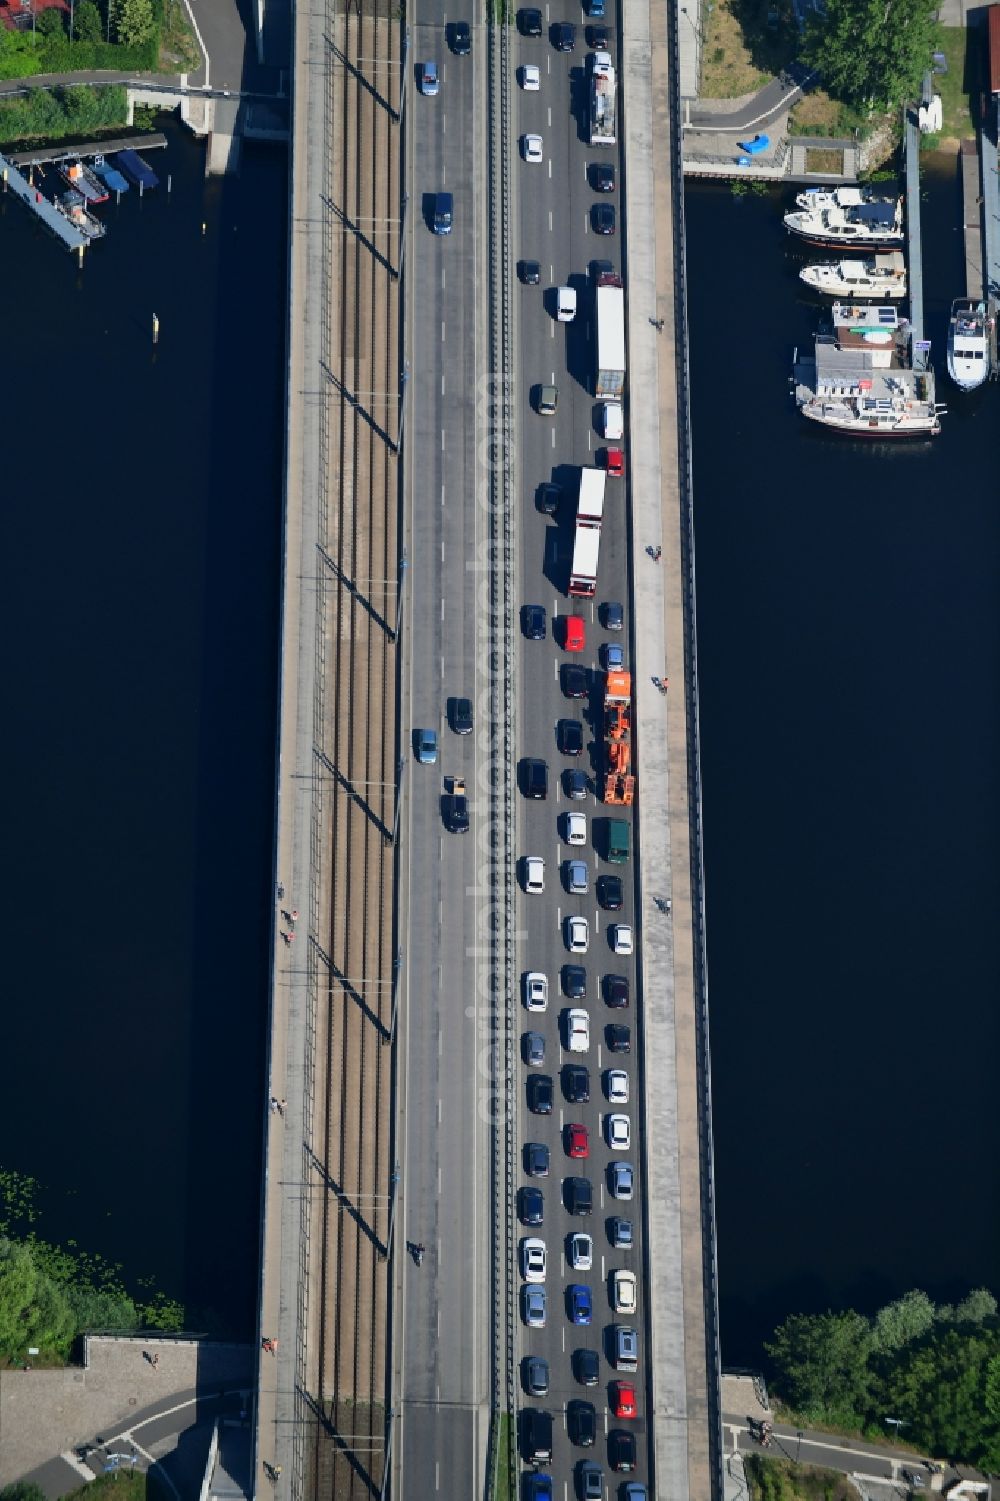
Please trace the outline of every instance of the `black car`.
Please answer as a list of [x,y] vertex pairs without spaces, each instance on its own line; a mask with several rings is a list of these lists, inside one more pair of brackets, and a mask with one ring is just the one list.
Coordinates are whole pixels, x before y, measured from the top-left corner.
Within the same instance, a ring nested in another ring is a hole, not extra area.
[[572,1215],[591,1215],[593,1206],[593,1186],[589,1179],[581,1177],[570,1177],[564,1180],[564,1196],[567,1212]]
[[587,778],[585,773],[576,769],[563,771],[563,785],[566,796],[572,800],[579,800],[586,797],[588,790]]
[[597,1352],[589,1349],[578,1349],[573,1352],[572,1361],[573,1371],[577,1381],[584,1386],[597,1386],[599,1379],[600,1369],[599,1356]]
[[633,1223],[630,1219],[614,1216],[608,1222],[608,1238],[612,1247],[618,1249],[630,1249],[634,1246]]
[[605,1029],[606,1042],[610,1052],[617,1054],[628,1054],[631,1050],[631,1035],[629,1026],[621,1024],[610,1024]]
[[543,30],[542,12],[535,8],[520,8],[517,14],[517,20],[518,28],[522,35],[528,37],[541,37]]
[[539,285],[541,278],[541,270],[540,263],[534,260],[519,260],[517,268],[519,278],[523,285]]
[[521,1415],[522,1456],[527,1463],[534,1464],[550,1461],[552,1454],[552,1436],[553,1426],[551,1413],[541,1409],[524,1408]]
[[532,1396],[545,1396],[549,1389],[549,1366],[547,1361],[539,1356],[527,1356],[522,1362],[522,1379],[525,1392]]
[[570,1442],[582,1447],[590,1447],[595,1443],[597,1426],[596,1410],[591,1402],[580,1399],[573,1399],[567,1405],[567,1424]]
[[526,1173],[530,1176],[545,1176],[549,1174],[550,1156],[548,1144],[533,1142],[527,1142],[524,1148],[524,1164]]
[[607,203],[597,203],[592,206],[591,213],[591,223],[593,231],[598,234],[607,236],[612,235],[616,232],[616,217],[614,205]]
[[544,1114],[551,1114],[553,1109],[554,1090],[551,1076],[540,1074],[529,1077],[527,1084],[527,1099],[528,1107],[533,1113]]
[[620,975],[606,974],[603,981],[604,1000],[607,1005],[614,1008],[627,1008],[629,1004],[629,986],[627,978]]
[[563,719],[558,722],[557,731],[557,739],[559,748],[562,754],[572,756],[579,756],[583,749],[583,728],[581,723],[576,720]]
[[525,797],[536,800],[543,800],[547,798],[548,781],[547,776],[547,762],[536,758],[525,758],[522,763],[523,786]]
[[608,1436],[608,1458],[612,1469],[618,1472],[632,1472],[636,1466],[636,1442],[633,1434],[625,1430],[612,1430]]
[[591,186],[596,192],[613,192],[615,188],[615,171],[614,164],[601,162],[591,164],[589,172]]
[[581,1000],[586,999],[587,983],[586,971],[582,966],[571,964],[567,964],[562,967],[561,976],[561,981],[563,993],[568,999]]
[[470,822],[467,797],[463,794],[450,794],[447,799],[446,818],[446,823],[450,832],[469,832]]
[[590,275],[592,284],[596,285],[603,276],[613,276],[615,273],[614,267],[611,261],[602,259],[595,259],[590,262]]
[[594,51],[609,51],[609,31],[607,26],[594,24],[586,27],[586,38],[588,47]]
[[537,605],[527,605],[522,608],[522,628],[527,640],[542,640],[546,638],[546,615],[544,607]]
[[623,883],[620,877],[612,875],[605,875],[598,878],[596,886],[598,902],[603,909],[610,911],[617,911],[621,909],[623,904]]
[[569,1103],[587,1103],[590,1099],[590,1081],[588,1067],[581,1065],[565,1065],[562,1071],[562,1084],[565,1097]]
[[543,1034],[534,1030],[523,1033],[523,1050],[525,1063],[529,1066],[540,1066],[544,1063],[545,1051],[545,1040]]
[[623,607],[621,603],[608,601],[601,606],[601,619],[605,628],[609,630],[622,630],[624,617]]
[[471,31],[467,22],[456,22],[449,24],[446,28],[447,42],[454,55],[461,56],[469,55],[471,51]]
[[518,1216],[522,1224],[536,1226],[542,1225],[544,1220],[544,1197],[541,1189],[531,1186],[524,1186],[518,1190]]
[[586,696],[588,691],[587,673],[585,669],[576,665],[562,664],[560,671],[561,684],[564,695],[570,698],[582,698]]
[[552,43],[555,49],[561,52],[573,52],[576,44],[576,26],[568,22],[554,23],[550,32]]
[[603,1472],[599,1464],[591,1460],[581,1461],[577,1469],[577,1490],[579,1501],[604,1501],[605,1492]]
[[558,511],[561,499],[561,491],[559,486],[553,483],[547,482],[539,486],[537,494],[537,502],[538,508],[544,515],[555,515]]
[[473,714],[471,701],[464,697],[449,699],[449,716],[452,729],[455,734],[463,735],[471,733],[473,728]]

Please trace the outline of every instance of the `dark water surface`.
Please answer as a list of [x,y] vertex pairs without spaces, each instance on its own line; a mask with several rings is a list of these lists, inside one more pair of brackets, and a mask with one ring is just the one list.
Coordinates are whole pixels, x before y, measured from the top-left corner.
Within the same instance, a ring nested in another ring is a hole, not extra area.
[[[109,235],[88,253],[83,273],[12,198],[0,204],[0,265],[6,290],[0,359],[5,396],[3,542],[0,557],[6,713],[2,752],[9,905],[0,1163],[40,1179],[41,1235],[99,1252],[185,1301],[194,1327],[211,1315],[236,1333],[251,1330],[256,1273],[265,972],[272,909],[270,875],[281,464],[286,163],[283,153],[250,148],[239,179],[205,182],[203,147],[173,127],[169,148],[152,159],[172,188],[102,208]],[[154,311],[162,324],[158,348],[150,340]]]
[[793,247],[779,220],[793,193],[736,201],[727,189],[693,183],[687,192],[710,987],[724,1361],[759,1364],[759,1341],[786,1312],[852,1305],[868,1310],[916,1285],[940,1299],[998,1280],[997,1127],[988,1085],[998,1045],[1000,865],[1000,585],[999,388],[961,397],[943,373],[949,300],[965,293],[957,169],[940,161],[925,175],[924,250],[927,326],[947,417],[935,442],[872,448],[808,428],[786,394],[794,345],[807,345],[818,309],[796,277],[807,255]]

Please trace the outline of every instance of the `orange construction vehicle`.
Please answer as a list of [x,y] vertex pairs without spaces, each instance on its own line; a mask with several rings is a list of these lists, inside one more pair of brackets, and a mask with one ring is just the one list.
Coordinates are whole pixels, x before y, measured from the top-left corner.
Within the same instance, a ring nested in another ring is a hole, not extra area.
[[631,805],[634,797],[635,779],[631,772],[631,750],[628,738],[631,730],[631,674],[625,671],[607,672],[604,701],[607,762],[604,790],[604,801],[611,804]]

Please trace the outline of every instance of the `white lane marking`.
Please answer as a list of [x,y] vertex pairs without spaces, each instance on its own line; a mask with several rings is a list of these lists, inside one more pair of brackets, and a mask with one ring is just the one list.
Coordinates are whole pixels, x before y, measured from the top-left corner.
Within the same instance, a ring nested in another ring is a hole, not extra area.
[[[550,282],[554,282],[554,269],[550,262]],[[552,217],[550,211],[550,231],[552,226]]]
[[548,167],[548,174],[550,181],[552,178],[552,161],[550,158],[547,163]]
[[[441,559],[442,563],[444,562],[445,552],[445,544],[443,538],[440,547]],[[443,599],[442,602],[443,605]]]
[[550,323],[550,337],[554,338],[555,336],[556,328],[555,323]]
[[442,184],[444,184],[446,180],[446,166],[442,165]]
[[441,1057],[443,1053],[443,1032],[439,1029],[438,1040],[438,1056]]
[[558,659],[553,660],[554,680],[558,682]]
[[440,1490],[440,1464],[436,1460],[435,1465],[435,1490]]
[[441,392],[442,398],[445,394],[445,377],[442,373],[441,380]]
[[[440,660],[440,676],[442,683],[445,675],[445,663],[444,658],[442,653]],[[443,855],[443,849],[442,852]]]
[[445,505],[445,487],[442,483],[441,490],[441,503],[442,509]]
[[443,290],[446,285],[446,271],[444,266],[442,266],[441,273],[441,286]]
[[441,325],[441,339],[442,343],[445,342],[446,336],[446,327],[445,320],[442,320]]
[[442,1101],[439,1097],[438,1106],[437,1116],[438,1122],[439,1127],[442,1122]]
[[442,134],[446,133],[446,113],[442,111]]
[[593,437],[592,433],[588,430],[588,449],[591,450],[593,442]]
[[552,112],[551,107],[548,107],[547,112],[547,120],[548,126],[551,130],[552,124]]
[[[445,602],[442,598],[441,605],[441,619],[443,623],[445,614]],[[443,554],[443,547],[442,552]]]
[[[548,227],[550,234],[553,230],[553,214],[551,208],[548,213]],[[550,265],[550,279],[554,280],[554,275],[552,267]]]
[[442,427],[440,437],[441,435],[441,448],[442,452],[445,451],[445,432]]
[[554,450],[555,447],[555,431],[553,428],[551,435],[551,445]]
[[589,234],[589,215],[585,214],[584,227],[584,232]]

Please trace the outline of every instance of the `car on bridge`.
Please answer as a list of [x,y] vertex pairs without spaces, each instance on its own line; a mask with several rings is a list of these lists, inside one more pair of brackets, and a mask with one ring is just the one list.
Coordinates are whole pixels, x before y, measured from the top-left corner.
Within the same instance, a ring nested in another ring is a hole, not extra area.
[[571,1177],[564,1180],[564,1196],[567,1212],[572,1215],[582,1216],[591,1214],[593,1207],[593,1186],[589,1179],[581,1177]]
[[632,1270],[616,1270],[612,1275],[611,1300],[613,1311],[617,1314],[635,1314],[637,1306],[637,1276]]
[[525,637],[530,640],[544,640],[546,636],[546,613],[544,607],[539,605],[524,605],[521,612],[522,626]]
[[548,1004],[549,984],[547,976],[541,972],[529,971],[523,975],[524,1001],[527,1010],[539,1012],[546,1011]]
[[590,1234],[583,1232],[575,1232],[570,1235],[567,1252],[567,1260],[570,1267],[577,1271],[586,1271],[592,1269],[593,1261],[593,1241]]
[[578,811],[571,811],[564,814],[564,838],[569,846],[584,846],[587,841],[587,828],[586,815]]
[[585,1009],[579,1008],[569,1008],[564,1012],[563,1019],[566,1050],[572,1053],[588,1052],[590,1044],[589,1017]]
[[600,1375],[600,1360],[597,1351],[582,1348],[574,1351],[571,1362],[575,1378],[582,1386],[597,1386]]
[[569,1123],[564,1128],[565,1148],[567,1156],[572,1159],[584,1159],[589,1157],[589,1136],[586,1126],[578,1123]]
[[533,1186],[523,1186],[518,1191],[518,1217],[523,1224],[530,1226],[538,1226],[544,1222],[544,1197],[541,1189]]
[[450,23],[446,28],[446,35],[449,47],[453,54],[457,56],[468,56],[471,52],[471,30],[468,22],[461,21]]
[[565,1098],[570,1103],[588,1103],[590,1099],[590,1088],[589,1069],[583,1065],[566,1065],[562,1071],[562,1085]]
[[561,984],[563,993],[568,999],[577,1000],[586,999],[587,991],[587,974],[584,967],[574,964],[567,964],[562,967],[561,974]]
[[420,93],[430,97],[436,96],[439,92],[439,79],[436,61],[428,61],[419,65],[420,81]]
[[541,10],[533,7],[521,7],[517,13],[517,22],[520,33],[526,37],[537,38],[543,35],[543,20]]
[[[633,1384],[620,1381],[612,1381],[609,1390],[612,1415],[617,1419],[635,1419],[637,1415],[637,1409],[636,1390]],[[630,1494],[631,1487],[625,1493]]]
[[528,1328],[544,1328],[546,1324],[547,1301],[545,1287],[522,1284],[521,1291],[521,1309],[523,1321]]
[[543,1033],[530,1029],[523,1034],[523,1054],[525,1064],[530,1067],[538,1067],[543,1065],[545,1060],[545,1039]]
[[522,90],[526,92],[536,92],[540,90],[540,72],[538,66],[533,64],[525,64],[519,70],[519,79]]
[[551,1114],[553,1109],[554,1090],[551,1076],[543,1074],[531,1075],[527,1082],[527,1100],[529,1110],[536,1114]]
[[570,894],[587,894],[589,887],[589,874],[586,862],[580,859],[572,859],[564,862],[564,877],[566,890]]
[[605,1029],[605,1037],[609,1051],[614,1054],[628,1054],[631,1050],[631,1034],[629,1026],[621,1024],[609,1024]]
[[540,164],[544,159],[544,149],[542,137],[536,133],[527,133],[521,136],[521,152],[524,162],[532,164]]
[[525,1283],[544,1283],[546,1279],[547,1255],[545,1242],[537,1237],[525,1237],[521,1243],[521,1273]]
[[541,1356],[526,1356],[522,1362],[522,1381],[525,1392],[531,1396],[544,1396],[549,1392],[550,1374],[548,1361]]
[[580,1501],[605,1501],[606,1494],[603,1471],[597,1462],[591,1460],[581,1461],[577,1469],[577,1491]]
[[[611,1195],[616,1199],[624,1201],[631,1201],[633,1197],[634,1185],[634,1169],[630,1163],[616,1161],[610,1164],[608,1170],[608,1178]],[[537,1082],[537,1078],[528,1083]]]
[[547,1143],[527,1142],[524,1148],[524,1160],[525,1172],[530,1176],[547,1176],[550,1168],[550,1151]]
[[419,728],[414,731],[414,740],[415,754],[419,764],[436,764],[438,752],[437,733],[431,728]]
[[582,1284],[570,1284],[566,1291],[567,1309],[570,1320],[574,1326],[587,1326],[591,1324],[592,1318],[592,1295],[589,1286]]
[[587,952],[589,947],[589,923],[587,918],[576,914],[565,917],[564,922],[564,939],[566,947],[570,953],[582,954]]
[[557,744],[561,753],[568,756],[578,756],[582,754],[583,748],[583,727],[579,721],[571,719],[559,719],[557,729]]
[[567,1429],[571,1443],[581,1447],[591,1447],[595,1444],[597,1428],[597,1417],[594,1403],[581,1399],[573,1399],[567,1405]]
[[628,1115],[615,1113],[607,1115],[605,1122],[607,1144],[610,1150],[628,1150],[630,1146],[630,1121]]
[[609,1464],[613,1470],[620,1473],[633,1471],[636,1467],[636,1458],[637,1448],[634,1434],[625,1430],[612,1430],[608,1436],[608,1450]]
[[544,890],[544,861],[542,857],[536,856],[528,856],[523,860],[523,871],[524,889],[527,894],[542,894]]
[[617,1069],[609,1069],[605,1071],[604,1080],[605,1094],[610,1104],[624,1104],[629,1102],[629,1076],[625,1070]]

